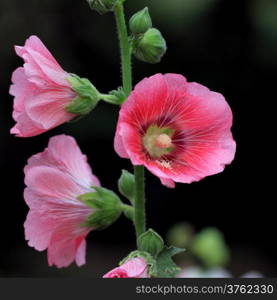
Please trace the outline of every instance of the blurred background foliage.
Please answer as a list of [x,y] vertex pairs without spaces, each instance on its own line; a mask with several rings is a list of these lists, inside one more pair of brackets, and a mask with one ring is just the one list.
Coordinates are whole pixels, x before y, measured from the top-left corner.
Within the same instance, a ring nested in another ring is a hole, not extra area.
[[[272,202],[275,180],[268,172],[269,168],[273,168],[274,147],[272,146],[275,111],[273,107],[276,97],[277,65],[277,0],[240,0],[236,1],[222,0],[126,0],[126,13],[128,17],[145,6],[149,7],[154,27],[160,29],[167,41],[168,50],[160,65],[150,65],[133,60],[134,83],[157,72],[183,73],[190,81],[196,81],[224,94],[234,113],[234,124],[233,131],[238,147],[235,162],[221,174],[190,185],[178,185],[173,191],[161,186],[157,178],[147,173],[148,224],[164,236],[175,222],[189,221],[198,231],[207,226],[217,227],[223,233],[230,248],[231,257],[228,266],[235,276],[253,269],[258,270],[266,276],[276,276],[275,215]],[[113,139],[118,111],[117,107],[102,103],[89,116],[74,124],[66,124],[40,136],[27,139],[15,138],[8,133],[14,123],[11,116],[12,108],[12,97],[8,95],[11,72],[23,63],[13,52],[13,44],[22,45],[31,34],[37,34],[47,46],[65,70],[89,78],[101,92],[107,92],[120,86],[119,56],[114,21],[111,14],[100,16],[90,10],[85,0],[24,0],[0,0],[0,82],[1,101],[0,106],[0,164],[3,176],[1,193],[0,226],[1,241],[0,254],[0,276],[101,276],[134,248],[134,231],[128,220],[121,218],[116,224],[104,231],[92,233],[89,238],[87,266],[79,269],[74,266],[64,270],[48,268],[45,253],[39,253],[28,247],[24,239],[23,224],[27,211],[22,194],[24,187],[23,168],[28,158],[46,147],[49,137],[61,133],[73,135],[87,155],[94,171],[100,179],[103,186],[116,190],[117,182],[122,168],[131,170],[130,162],[119,158],[113,151]]]

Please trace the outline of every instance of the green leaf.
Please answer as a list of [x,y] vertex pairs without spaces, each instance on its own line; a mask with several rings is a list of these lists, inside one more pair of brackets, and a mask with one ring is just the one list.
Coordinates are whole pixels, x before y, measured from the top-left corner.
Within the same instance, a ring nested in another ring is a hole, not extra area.
[[173,256],[186,250],[184,249],[178,248],[171,246],[169,247],[165,246],[164,248],[157,258],[157,277],[168,278],[172,278],[176,276],[180,270],[180,268],[176,265],[172,259]]

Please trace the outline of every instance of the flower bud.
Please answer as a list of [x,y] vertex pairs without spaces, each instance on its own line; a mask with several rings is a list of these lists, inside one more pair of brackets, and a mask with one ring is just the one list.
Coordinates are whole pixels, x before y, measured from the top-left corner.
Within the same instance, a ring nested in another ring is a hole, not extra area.
[[156,277],[157,273],[157,264],[156,260],[152,255],[147,252],[142,251],[138,250],[136,250],[132,252],[119,263],[119,266],[122,266],[127,262],[135,258],[139,258],[143,260],[147,265],[147,273],[148,277]]
[[135,180],[134,175],[125,170],[122,170],[122,173],[120,178],[118,182],[118,186],[120,193],[128,199],[129,199],[132,204],[135,196]]
[[147,7],[146,7],[142,10],[141,10],[132,16],[129,22],[129,26],[132,33],[135,34],[141,34],[145,33],[148,29],[152,27],[152,21]]
[[91,9],[95,10],[100,14],[104,14],[108,12],[113,11],[114,6],[117,1],[118,0],[87,0],[87,1],[89,4]]
[[148,231],[144,233],[139,236],[137,241],[138,247],[139,250],[142,251],[149,253],[154,257],[155,257],[163,250],[164,246],[164,242],[160,235],[151,229],[148,230]]
[[133,46],[133,53],[137,59],[138,59],[145,62],[154,64],[160,62],[161,58],[165,54],[167,47],[166,48],[166,43],[164,39],[159,30],[158,30],[154,28],[149,28],[142,36],[138,36],[138,37],[134,39]]
[[118,267],[115,268],[110,271],[103,276],[103,278],[149,278],[150,276],[148,273],[148,265],[144,258],[136,257],[135,258],[131,258],[129,259]]
[[118,197],[115,193],[107,189],[100,187],[92,187],[96,192],[91,192],[80,195],[78,198],[82,202],[93,209],[93,214],[89,215],[83,225],[91,228],[98,229],[103,229],[107,227],[116,221],[120,215],[122,211],[122,203]]
[[68,80],[70,84],[73,91],[76,92],[77,96],[71,101],[69,105],[67,105],[66,110],[70,113],[72,113],[78,115],[84,115],[90,112],[97,104],[100,99],[100,95],[96,88],[91,84],[89,80],[85,78],[81,78],[74,74],[73,74],[66,80]]

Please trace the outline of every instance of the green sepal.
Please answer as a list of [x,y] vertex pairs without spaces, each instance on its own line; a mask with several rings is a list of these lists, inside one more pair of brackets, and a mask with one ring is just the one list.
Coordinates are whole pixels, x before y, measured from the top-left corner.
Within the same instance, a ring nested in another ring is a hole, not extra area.
[[167,49],[166,42],[163,37],[161,33],[158,29],[152,28],[150,28],[143,34],[134,37],[132,41],[132,50],[135,57],[141,61],[153,64],[158,63],[160,62]]
[[144,259],[146,262],[148,266],[148,274],[152,277],[156,277],[157,275],[157,266],[156,261],[149,253],[137,250],[136,250],[132,252],[119,263],[119,265],[121,265],[130,259],[139,257]]
[[181,270],[175,263],[172,259],[173,256],[186,250],[184,249],[178,248],[171,246],[170,247],[164,246],[164,248],[160,253],[157,258],[157,277],[166,278],[172,278],[176,276],[180,271]]
[[129,25],[130,29],[133,34],[141,34],[145,33],[148,29],[152,27],[152,21],[149,12],[148,7],[145,7],[145,8],[141,10],[136,13],[130,18]]
[[135,178],[133,174],[125,170],[122,170],[122,173],[118,181],[118,188],[121,194],[127,198],[131,203],[132,204],[134,204],[135,192]]
[[103,229],[107,227],[116,221],[120,215],[122,211],[122,203],[118,196],[113,192],[107,189],[100,187],[92,187],[96,192],[91,192],[80,195],[78,199],[85,204],[93,209],[92,214],[88,216],[86,220],[82,225],[86,227],[90,227],[96,229]]
[[149,230],[140,235],[137,240],[138,249],[141,251],[147,252],[151,254],[153,257],[157,257],[159,253],[163,250],[164,246],[164,242],[161,236],[153,230],[151,229],[149,229]]
[[71,76],[67,78],[68,82],[69,82],[72,89],[78,95],[66,106],[66,110],[70,113],[72,113],[78,115],[85,115],[95,108],[100,99],[100,95],[96,88],[93,86],[89,80],[85,78],[81,78],[75,74],[71,74]]
[[113,103],[120,105],[127,99],[127,96],[123,88],[121,87],[120,86],[117,90],[113,90],[109,92],[109,95],[113,96],[115,100],[114,100],[115,102]]
[[105,13],[113,11],[115,5],[118,0],[87,0],[88,3],[91,9],[96,11],[100,14],[105,14]]

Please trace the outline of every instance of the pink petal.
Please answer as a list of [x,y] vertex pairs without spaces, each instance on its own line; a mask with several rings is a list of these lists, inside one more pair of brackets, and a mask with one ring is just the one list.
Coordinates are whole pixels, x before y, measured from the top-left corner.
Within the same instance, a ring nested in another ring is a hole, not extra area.
[[24,52],[22,48],[26,47],[30,48],[39,53],[40,53],[46,58],[51,61],[52,61],[53,64],[56,64],[57,68],[60,67],[56,60],[42,42],[37,36],[33,35],[34,36],[31,36],[26,40],[25,45],[24,47],[18,47],[17,45],[17,54],[20,56],[22,56]]
[[69,74],[62,70],[60,66],[54,63],[50,60],[46,58],[42,55],[39,52],[35,51],[31,48],[25,47],[27,48],[25,48],[27,52],[32,58],[34,62],[38,65],[40,69],[45,75],[48,79],[49,80],[53,81],[55,84],[67,87],[71,87],[70,86],[69,82],[65,79],[69,76]]
[[43,215],[31,210],[28,214],[26,220],[24,224],[25,232],[25,238],[28,242],[28,245],[35,248],[36,250],[41,251],[45,250],[48,246],[52,233],[56,226],[57,222],[48,218]]
[[92,170],[87,162],[87,156],[83,155],[74,138],[64,135],[60,135],[51,138],[49,142],[48,148],[49,154],[55,161],[59,169],[63,170],[70,173],[74,177],[76,181],[83,186],[87,187],[96,186],[100,186],[100,183],[97,177],[92,174]]
[[135,126],[142,126],[142,121],[146,123],[155,120],[156,116],[164,113],[164,103],[163,99],[167,97],[168,91],[166,82],[161,74],[157,74],[149,78],[146,78],[136,85],[134,91],[130,95],[127,101],[124,102],[121,108],[120,112],[120,116],[119,120],[125,122],[131,123]]
[[181,75],[168,73],[169,74],[165,74],[163,77],[166,82],[168,90],[168,95],[169,93],[170,97],[177,98],[182,98],[187,92],[187,81],[185,77]]
[[24,59],[27,64],[24,66],[27,70],[27,74],[32,77],[37,76],[45,80],[45,81],[50,80],[54,82],[55,84],[64,86],[69,87],[69,84],[66,79],[68,75],[61,67],[49,51],[44,45],[39,38],[35,36],[31,36],[26,42],[23,48],[16,45],[15,49],[17,54]]
[[148,275],[147,268],[148,268],[147,264],[144,259],[140,258],[141,257],[137,257],[128,260],[123,264],[119,267],[124,270],[125,270],[130,278],[142,278],[149,277]]
[[29,91],[34,89],[34,86],[28,81],[23,68],[19,67],[13,72],[12,77],[12,83],[14,83],[10,86],[10,90],[9,93],[13,96],[15,96],[14,101],[14,114],[13,116],[15,120],[17,116],[17,115],[22,112],[24,111],[24,101],[25,97],[29,92]]
[[79,266],[79,267],[85,264],[86,262],[86,241],[87,240],[83,239],[77,250],[75,259],[76,261],[77,266]]
[[118,155],[123,158],[129,158],[128,154],[125,149],[122,138],[119,132],[120,132],[120,128],[121,126],[122,125],[118,124],[116,131],[114,142],[114,148]]
[[[83,241],[87,233],[83,232],[84,236],[80,235],[80,236],[75,235],[73,229],[69,230],[68,225],[64,227],[59,227],[53,234],[51,238],[50,243],[48,247],[48,262],[49,266],[55,265],[59,268],[66,267],[76,260],[80,263],[85,262],[84,252],[83,254],[84,246]],[[80,245],[82,248],[79,250]],[[78,252],[78,258],[76,257]]]
[[17,122],[14,126],[10,131],[11,134],[15,134],[18,137],[29,137],[37,135],[43,133],[45,130],[40,127],[37,123],[33,121],[23,112],[24,113],[19,113],[16,117]]
[[28,169],[25,173],[25,183],[31,190],[35,191],[39,194],[60,199],[68,199],[66,200],[75,199],[79,195],[88,191],[73,181],[71,177],[65,173],[64,173],[57,169],[51,167],[45,166],[39,166],[33,167]]
[[119,267],[116,268],[110,271],[103,276],[103,278],[128,278],[128,276],[127,272],[123,269]]
[[[122,144],[127,154],[127,155],[131,160],[133,165],[142,165],[144,160],[144,155],[142,152],[142,144],[141,139],[138,132],[132,127],[127,123],[126,123],[121,122],[119,126],[118,133],[117,131],[118,136],[122,139]],[[117,148],[114,150],[118,150]]]
[[172,179],[164,178],[161,177],[160,179],[162,184],[169,188],[175,188],[175,184],[173,180]]
[[40,126],[46,130],[57,126],[74,118],[76,116],[67,112],[65,108],[67,104],[71,102],[73,98],[73,94],[66,90],[62,91],[55,90],[57,91],[50,91],[31,96],[25,103],[26,112],[29,118],[40,125]]

